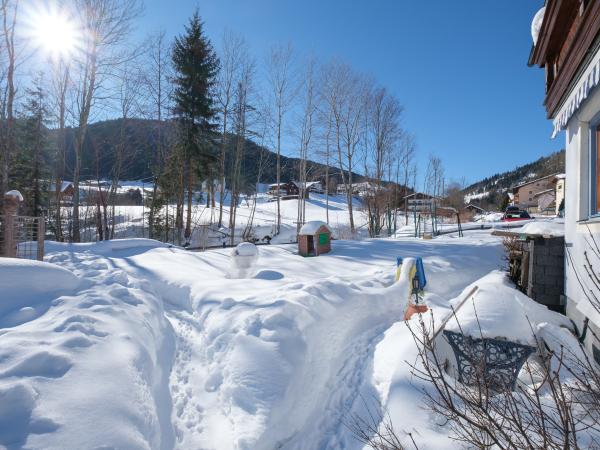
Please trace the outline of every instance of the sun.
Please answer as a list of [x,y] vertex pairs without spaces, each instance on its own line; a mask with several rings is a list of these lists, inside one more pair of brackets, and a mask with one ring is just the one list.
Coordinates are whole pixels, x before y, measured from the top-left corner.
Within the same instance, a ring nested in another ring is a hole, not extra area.
[[40,49],[44,54],[55,60],[67,60],[73,57],[79,51],[81,44],[81,33],[76,21],[73,16],[63,9],[50,5],[39,9],[28,11],[27,18],[27,34],[36,49]]

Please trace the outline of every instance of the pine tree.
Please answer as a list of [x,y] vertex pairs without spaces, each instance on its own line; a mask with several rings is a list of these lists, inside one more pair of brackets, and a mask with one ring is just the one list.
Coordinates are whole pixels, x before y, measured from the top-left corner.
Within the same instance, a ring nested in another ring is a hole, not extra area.
[[41,76],[35,80],[34,87],[26,90],[27,100],[24,106],[25,117],[20,122],[21,130],[19,142],[20,150],[16,156],[14,164],[15,184],[24,194],[25,200],[26,214],[34,216],[41,216],[44,212],[48,187],[46,182],[48,174],[45,168],[48,167],[48,131],[46,127],[48,114]]
[[175,87],[173,95],[174,107],[173,112],[178,122],[180,145],[183,156],[182,160],[185,165],[185,182],[187,189],[187,212],[185,234],[187,244],[191,237],[191,213],[194,175],[208,162],[217,161],[212,153],[214,145],[210,137],[215,130],[214,120],[216,113],[213,91],[219,67],[219,61],[208,38],[204,35],[202,22],[197,11],[185,29],[185,33],[175,39],[172,57],[175,74],[174,81]]

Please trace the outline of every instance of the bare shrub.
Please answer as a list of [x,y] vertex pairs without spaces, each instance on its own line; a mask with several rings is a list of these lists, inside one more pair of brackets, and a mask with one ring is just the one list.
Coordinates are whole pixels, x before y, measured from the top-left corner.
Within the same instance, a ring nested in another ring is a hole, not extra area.
[[435,350],[433,329],[429,329],[421,315],[417,326],[407,324],[418,350],[418,361],[411,366],[414,376],[428,383],[433,389],[424,391],[428,409],[447,423],[453,439],[477,448],[520,449],[557,449],[600,448],[597,438],[600,434],[598,403],[600,392],[600,378],[597,367],[589,359],[580,344],[571,347],[555,342],[551,345],[547,342],[537,340],[539,351],[536,358],[530,358],[525,364],[514,390],[507,385],[501,387],[485,373],[485,354],[475,365],[475,376],[470,385],[462,384],[448,374],[448,361],[442,361]]

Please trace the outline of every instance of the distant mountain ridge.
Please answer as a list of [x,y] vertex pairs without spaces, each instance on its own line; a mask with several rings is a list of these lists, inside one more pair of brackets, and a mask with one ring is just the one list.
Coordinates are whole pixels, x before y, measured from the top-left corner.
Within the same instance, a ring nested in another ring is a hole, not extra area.
[[565,151],[564,149],[541,158],[533,162],[517,167],[512,170],[490,176],[470,185],[463,190],[466,202],[471,202],[483,204],[496,205],[500,204],[504,196],[510,188],[527,181],[539,178],[556,173],[564,173],[565,169]]
[[[89,126],[84,145],[82,161],[82,179],[111,178],[116,156],[116,149],[120,144],[121,136],[124,136],[125,155],[119,179],[137,180],[150,178],[158,146],[158,135],[162,136],[164,146],[173,136],[175,132],[174,122],[139,119],[116,119],[94,123]],[[276,154],[247,138],[242,165],[243,182],[248,186],[253,186],[258,180],[259,166],[262,166],[261,183],[275,183],[276,175]],[[281,182],[288,182],[298,179],[299,159],[281,155]],[[66,165],[67,169],[67,177],[71,177],[74,164],[74,154],[73,150],[76,128],[69,128],[66,133],[67,147]],[[307,165],[309,179],[324,177],[326,165],[310,160]],[[330,166],[330,177],[338,178],[340,173],[339,167]],[[233,153],[234,137],[230,135],[227,152],[229,156]],[[360,174],[353,172],[353,178],[358,182],[365,178]],[[226,174],[231,172],[230,165],[232,158],[228,156],[227,160]],[[56,129],[51,132],[56,137]]]

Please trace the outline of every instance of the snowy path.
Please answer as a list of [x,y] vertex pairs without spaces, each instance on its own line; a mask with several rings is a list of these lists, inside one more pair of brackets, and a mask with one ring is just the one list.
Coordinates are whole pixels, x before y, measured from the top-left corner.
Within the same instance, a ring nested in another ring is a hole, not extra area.
[[283,450],[360,449],[344,423],[349,414],[364,414],[364,399],[380,396],[381,370],[374,379],[374,353],[402,315],[404,303],[398,284],[392,284],[396,256],[424,256],[431,299],[442,303],[458,295],[466,285],[501,265],[500,241],[483,232],[464,239],[443,238],[430,242],[406,240],[336,241],[333,254],[307,259],[296,256],[292,246],[262,246],[257,277],[247,280],[228,280],[228,250],[194,253],[168,248],[144,248],[126,244],[66,246],[51,245],[49,259],[84,280],[69,292],[56,294],[30,311],[0,315],[0,375],[0,399],[11,408],[22,408],[10,432],[0,425],[0,445],[10,443],[31,448],[174,448]]

